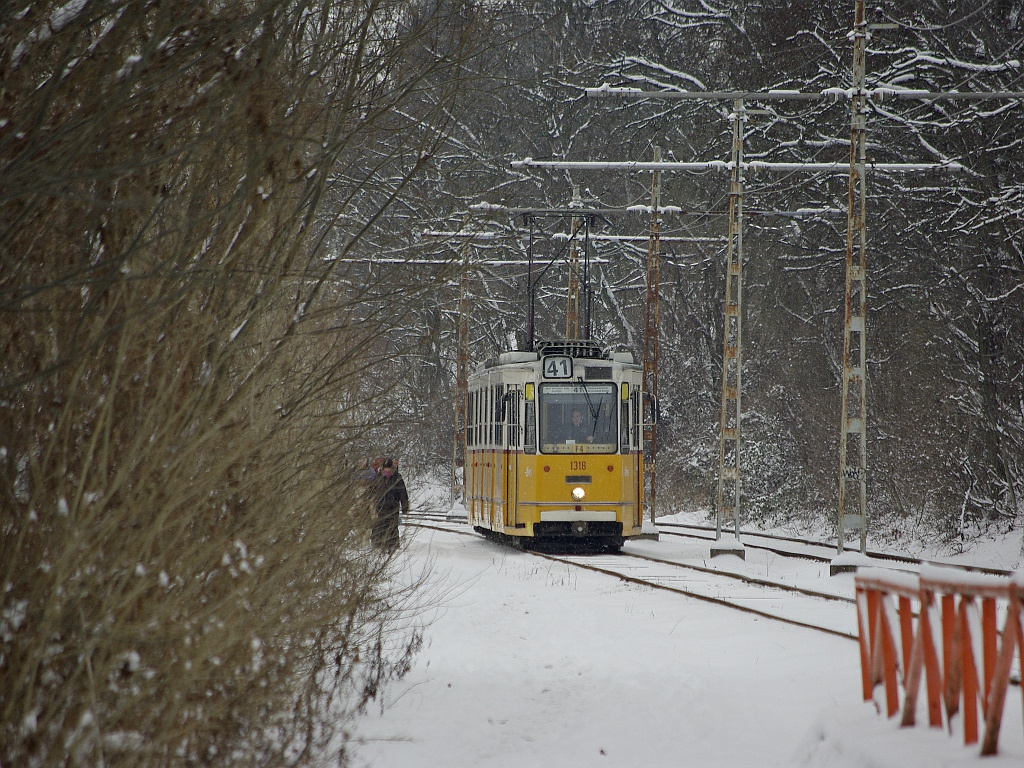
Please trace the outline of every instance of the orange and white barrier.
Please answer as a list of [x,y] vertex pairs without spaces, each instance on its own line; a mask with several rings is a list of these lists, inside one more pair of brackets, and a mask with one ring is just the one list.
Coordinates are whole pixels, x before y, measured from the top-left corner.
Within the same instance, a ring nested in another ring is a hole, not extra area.
[[[950,732],[961,717],[965,745],[979,742],[979,706],[984,726],[981,755],[995,754],[1006,695],[1014,659],[1024,657],[1024,574],[999,577],[925,565],[918,574],[874,568],[859,569],[855,577],[864,700],[872,700],[877,686],[884,686],[886,713],[891,718],[901,709],[900,696],[902,687],[902,726],[915,725],[922,676],[926,686],[929,723],[934,728],[946,725]],[[998,615],[1004,615],[1002,630],[998,630]]]

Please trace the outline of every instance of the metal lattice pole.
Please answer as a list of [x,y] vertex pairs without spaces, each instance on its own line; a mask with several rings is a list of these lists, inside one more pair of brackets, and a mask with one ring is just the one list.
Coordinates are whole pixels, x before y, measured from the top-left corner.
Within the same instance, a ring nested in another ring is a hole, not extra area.
[[731,521],[736,539],[740,538],[741,486],[742,336],[743,207],[744,184],[743,147],[746,113],[744,102],[736,99],[732,116],[732,131],[731,174],[729,198],[729,227],[726,254],[726,281],[724,307],[722,383],[720,427],[720,446],[716,538],[721,539],[723,528]]
[[534,351],[535,343],[535,311],[534,256],[535,222],[533,216],[527,216],[526,220],[529,225],[528,254],[527,293],[527,336],[526,351]]
[[[657,402],[658,388],[659,322],[660,318],[659,301],[660,280],[661,172],[656,170],[652,174],[652,209],[650,222],[646,293],[643,368],[643,392],[650,395],[652,406]],[[645,476],[648,489],[646,502],[652,527],[656,521],[656,490],[657,422],[653,415],[650,419],[644,418],[644,443],[650,445],[648,459],[645,465]],[[654,147],[655,162],[661,162],[661,147]]]
[[837,535],[837,551],[843,553],[846,529],[859,530],[861,553],[866,551],[867,522],[866,501],[867,462],[866,419],[866,128],[867,106],[866,75],[866,47],[868,31],[864,0],[856,0],[855,22],[853,33],[854,49],[849,182],[848,187],[848,216],[844,299],[845,309],[843,356]]
[[[574,340],[579,338],[579,292],[580,288],[579,269],[579,253],[576,235],[583,226],[581,218],[573,217],[571,221],[571,234],[568,257],[568,276],[567,299],[566,326],[565,339]],[[582,207],[579,187],[574,187],[570,208]]]
[[[453,447],[451,503],[460,500],[464,506],[466,502],[465,467],[469,360],[468,348],[469,334],[469,286],[470,272],[468,264],[464,264],[460,282],[459,319],[456,382],[455,415]],[[464,472],[460,481],[458,471],[460,466]]]

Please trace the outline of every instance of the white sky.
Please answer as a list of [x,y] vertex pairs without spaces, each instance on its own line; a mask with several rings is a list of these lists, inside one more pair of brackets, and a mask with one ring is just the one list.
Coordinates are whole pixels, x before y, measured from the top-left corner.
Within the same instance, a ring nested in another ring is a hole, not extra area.
[[[963,747],[961,737],[922,727],[901,730],[861,700],[857,643],[783,624],[503,548],[479,537],[405,529],[410,542],[402,563],[411,573],[431,572],[430,608],[420,618],[427,626],[424,646],[408,676],[392,686],[356,729],[355,766],[379,768],[573,766],[827,766],[831,768],[902,768],[948,766],[1016,767],[1024,766],[1024,738],[1020,687],[1009,690],[998,758],[981,760],[977,747]],[[659,542],[628,543],[625,547],[703,562],[708,546],[665,537]],[[852,593],[852,576],[830,578],[809,561],[803,574],[791,574],[794,581]],[[747,564],[730,557],[733,568],[763,574],[773,566],[749,550]]]

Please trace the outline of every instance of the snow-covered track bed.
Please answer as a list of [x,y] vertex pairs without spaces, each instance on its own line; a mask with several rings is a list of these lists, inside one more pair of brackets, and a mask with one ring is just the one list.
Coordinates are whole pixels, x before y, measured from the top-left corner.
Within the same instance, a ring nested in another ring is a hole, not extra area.
[[[525,550],[525,554],[615,577],[628,582],[717,604],[772,620],[806,628],[853,640],[857,638],[856,613],[852,597],[833,592],[803,588],[783,581],[740,573],[734,570],[682,562],[631,552],[594,555],[558,554]],[[407,526],[447,533],[477,537],[465,524],[449,523],[410,516]]]
[[853,598],[805,589],[785,583],[713,568],[671,561],[642,555],[623,552],[616,555],[555,555],[540,553],[532,554],[619,578],[629,582],[675,593],[724,606],[766,618],[855,640],[857,636],[856,614]]
[[[740,536],[745,548],[761,550],[785,557],[801,558],[824,563],[832,562],[836,555],[834,543],[749,531],[743,531]],[[715,538],[715,528],[711,526],[666,522],[656,524],[662,535],[682,537],[713,542]],[[923,561],[916,557],[891,553],[867,551],[867,557],[881,561],[882,567],[894,567],[895,562],[915,569],[924,562],[943,563],[936,561]],[[979,566],[949,565],[981,573],[1006,576],[1010,571]]]

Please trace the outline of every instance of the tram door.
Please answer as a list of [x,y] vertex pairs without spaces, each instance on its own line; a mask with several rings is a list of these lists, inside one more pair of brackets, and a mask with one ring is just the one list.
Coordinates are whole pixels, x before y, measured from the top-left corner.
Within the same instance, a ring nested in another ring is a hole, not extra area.
[[510,385],[502,401],[502,419],[506,424],[503,461],[504,477],[505,514],[504,525],[508,527],[515,527],[516,523],[518,503],[518,461],[522,438],[520,426],[521,389]]

